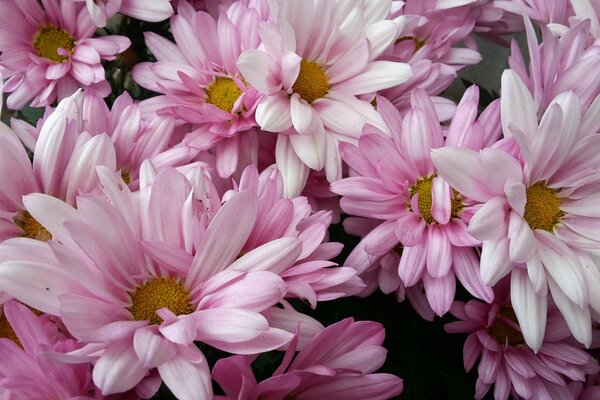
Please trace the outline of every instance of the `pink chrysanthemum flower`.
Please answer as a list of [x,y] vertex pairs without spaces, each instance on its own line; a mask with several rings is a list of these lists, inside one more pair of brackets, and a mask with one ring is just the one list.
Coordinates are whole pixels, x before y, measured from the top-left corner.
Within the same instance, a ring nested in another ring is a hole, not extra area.
[[16,400],[45,399],[97,399],[103,397],[94,395],[95,389],[91,381],[91,367],[87,364],[66,364],[49,357],[49,353],[63,353],[75,350],[79,347],[75,341],[59,333],[55,325],[47,320],[46,316],[37,316],[25,306],[13,300],[4,304],[0,317],[0,398]]
[[380,117],[369,103],[359,97],[402,83],[412,75],[410,67],[405,63],[375,60],[396,39],[399,23],[385,19],[390,12],[390,4],[361,1],[348,6],[336,1],[324,2],[294,0],[270,2],[272,21],[262,25],[259,32],[262,40],[262,48],[242,52],[237,65],[247,82],[264,95],[256,110],[256,121],[263,130],[280,133],[277,144],[277,164],[284,177],[286,196],[293,197],[300,193],[306,182],[309,168],[317,170],[324,168],[329,182],[341,179],[341,161],[338,150],[338,141],[356,141],[362,132],[363,125],[368,122],[385,130]]
[[506,137],[512,134],[521,161],[499,149],[485,149],[478,153],[470,149],[451,147],[433,150],[432,157],[440,175],[453,187],[465,195],[484,204],[470,221],[468,232],[483,242],[481,257],[481,276],[485,284],[494,285],[504,276],[512,272],[511,301],[527,344],[537,351],[542,344],[546,324],[547,288],[576,339],[589,346],[592,339],[591,331],[590,308],[600,312],[600,297],[597,288],[600,278],[599,264],[588,251],[600,248],[600,234],[596,202],[599,196],[600,136],[596,134],[599,127],[599,107],[593,106],[584,116],[578,98],[571,91],[560,95],[549,105],[539,124],[534,102],[527,88],[513,71],[507,69],[502,76],[502,119]]
[[531,93],[539,116],[546,110],[555,97],[564,92],[571,91],[577,95],[584,111],[588,109],[600,93],[600,77],[595,74],[586,73],[600,62],[600,48],[589,39],[590,21],[583,21],[564,31],[560,36],[551,32],[547,27],[541,25],[542,43],[538,44],[535,31],[530,21],[525,18],[525,23],[529,53],[529,66],[526,65],[517,42],[513,40],[509,60],[510,67],[525,84]]
[[[209,367],[202,353],[193,342],[198,341],[234,354],[253,354],[278,348],[291,340],[292,334],[280,329],[272,328],[261,312],[276,304],[286,293],[285,283],[275,273],[263,271],[245,272],[230,267],[236,260],[252,269],[247,255],[239,255],[257,215],[257,198],[252,192],[244,191],[232,196],[205,226],[206,215],[195,215],[194,190],[185,177],[171,169],[163,170],[138,194],[132,194],[117,174],[105,168],[99,168],[104,190],[111,201],[90,196],[78,197],[77,209],[44,195],[28,195],[25,200],[31,213],[44,213],[52,217],[46,227],[57,240],[50,244],[16,239],[3,242],[1,252],[11,255],[12,260],[2,262],[0,269],[0,288],[30,306],[61,318],[68,332],[86,346],[71,354],[72,362],[94,361],[93,380],[105,396],[144,386],[144,380],[153,378],[154,370],[179,399],[210,399],[212,395]],[[195,248],[195,256],[167,251],[169,243],[180,240]],[[279,254],[264,252],[257,264],[277,258]],[[184,214],[174,206],[187,201]],[[155,237],[147,246],[143,238]],[[179,232],[171,230],[178,225]]]
[[[507,400],[511,395],[526,399],[556,399],[553,385],[564,386],[571,381],[585,381],[585,375],[598,372],[599,368],[597,360],[575,345],[568,328],[558,312],[552,310],[548,316],[548,328],[538,351],[534,353],[526,344],[514,311],[505,295],[500,297],[499,292],[497,298],[491,305],[472,300],[467,303],[455,302],[449,311],[461,321],[445,324],[445,330],[450,333],[470,333],[464,344],[464,366],[468,372],[480,357],[475,398],[482,399],[493,385],[494,399],[499,400]],[[568,396],[560,399],[575,399]]]
[[[448,88],[457,76],[457,71],[468,65],[473,65],[482,60],[473,40],[469,35],[473,30],[477,14],[472,3],[458,7],[435,0],[424,0],[416,2],[408,2],[391,15],[404,19],[404,21],[394,45],[385,52],[386,59],[408,63],[415,73],[405,82],[380,93],[403,111],[410,110],[410,94],[416,88],[421,88],[432,96],[438,95]],[[447,111],[455,111],[450,101],[441,97],[435,97],[434,104],[441,121],[452,117]],[[456,45],[464,41],[467,47],[459,47]]]
[[102,96],[107,96],[111,91],[101,60],[114,60],[116,55],[129,47],[130,43],[129,39],[123,36],[112,35],[94,38],[95,25],[91,21],[83,3],[74,3],[70,0],[48,0],[41,3],[33,0],[13,1],[2,0],[0,4],[0,69],[7,80],[4,85],[4,92],[12,92],[7,99],[7,107],[14,109],[20,109],[30,101],[32,106],[36,107],[48,105],[72,94],[80,87],[91,87]]
[[154,112],[173,116],[184,122],[203,125],[202,129],[189,135],[199,135],[205,150],[220,143],[217,153],[227,153],[226,158],[232,159],[233,168],[218,168],[223,177],[228,177],[235,169],[240,138],[236,134],[255,126],[254,113],[259,93],[245,82],[239,73],[236,63],[241,51],[258,47],[259,38],[255,28],[260,18],[255,9],[245,6],[243,2],[235,3],[225,12],[221,12],[217,21],[205,11],[194,11],[188,3],[180,1],[178,14],[170,18],[175,44],[151,32],[145,33],[146,43],[158,62],[137,64],[133,71],[133,77],[143,87],[164,94],[141,102],[145,114]]
[[169,18],[173,13],[173,8],[170,3],[170,0],[155,0],[151,1],[141,0],[70,0],[74,2],[85,2],[89,14],[93,22],[99,27],[103,27],[107,25],[107,20],[119,12],[123,14],[143,21],[154,22],[158,22]]
[[219,399],[251,400],[292,398],[300,400],[305,399],[355,400],[362,399],[388,399],[401,394],[403,387],[402,380],[394,375],[382,373],[372,373],[383,365],[387,351],[381,346],[385,333],[383,327],[378,323],[367,321],[354,322],[352,318],[348,318],[324,329],[316,335],[296,354],[296,337],[289,348],[281,364],[271,378],[257,383],[250,366],[251,360],[247,357],[235,356],[220,360],[216,364],[213,370],[213,377],[225,391],[226,396],[215,396]]
[[[100,160],[111,160],[111,162],[103,165],[112,166],[120,171],[126,183],[135,183],[139,177],[138,173],[143,161],[149,159],[158,170],[166,167],[188,164],[199,152],[173,139],[175,125],[172,117],[153,115],[147,119],[142,117],[139,103],[135,102],[127,92],[116,98],[111,108],[107,108],[106,102],[94,92],[89,90],[84,92],[80,91],[59,103],[61,116],[57,118],[63,129],[76,135],[64,140],[77,142],[74,150],[66,149],[74,152],[81,147],[85,148],[85,160],[73,161],[77,169],[83,169],[89,173],[90,187],[98,183],[94,170]],[[36,145],[41,132],[47,124],[56,124],[56,120],[52,117],[53,122],[46,122],[54,111],[47,108],[45,117],[38,120],[35,128],[21,120],[12,118],[11,126],[19,138],[31,152],[36,153]],[[66,201],[74,205],[75,196],[85,188],[74,188],[66,194]],[[98,138],[98,136],[108,136],[108,140]],[[99,141],[102,145],[90,144]]]
[[[398,266],[398,274],[407,288],[421,281],[432,309],[441,316],[449,309],[454,298],[456,277],[476,297],[491,301],[491,289],[483,285],[478,278],[479,260],[473,248],[480,243],[465,230],[477,204],[461,191],[450,185],[438,175],[430,156],[431,149],[446,146],[458,146],[474,149],[486,147],[495,141],[494,125],[499,126],[486,118],[492,128],[487,130],[478,122],[474,122],[477,113],[478,93],[475,86],[466,93],[445,138],[429,97],[423,90],[413,91],[412,108],[403,118],[388,100],[378,97],[378,108],[393,134],[393,140],[377,133],[362,135],[358,147],[348,144],[341,144],[341,155],[357,175],[332,183],[332,190],[343,196],[340,205],[348,214],[383,220],[365,239],[364,251],[373,257],[373,264],[377,264],[381,257],[402,243],[403,247]],[[345,263],[350,267],[355,261],[351,260]],[[368,264],[356,268],[370,268]],[[493,115],[494,105],[489,112]]]
[[[330,242],[326,240],[332,217],[331,212],[323,210],[313,213],[307,199],[301,196],[293,199],[283,198],[283,180],[278,170],[272,167],[264,170],[259,175],[255,166],[248,166],[234,192],[248,190],[256,193],[258,200],[258,214],[251,232],[242,250],[244,254],[253,252],[255,257],[261,257],[260,249],[274,246],[278,243],[286,242],[296,249],[284,252],[290,257],[285,264],[280,263],[279,267],[288,266],[283,270],[266,269],[279,274],[285,281],[287,288],[287,297],[296,297],[304,299],[315,309],[318,301],[325,301],[355,294],[362,290],[364,286],[362,282],[356,275],[356,270],[348,267],[339,267],[330,260],[338,256],[343,247],[342,243]],[[236,269],[247,270],[244,265],[237,265]],[[258,267],[263,271],[267,264]],[[227,199],[231,193],[223,196]]]
[[[120,170],[124,180],[133,184],[137,182],[140,165],[145,158],[150,158],[158,169],[187,162],[197,153],[183,144],[168,148],[168,142],[173,130],[173,121],[167,118],[155,117],[149,121],[142,121],[138,107],[126,93],[120,96],[109,111],[103,100],[91,93],[76,93],[60,102],[57,108],[48,112],[35,128],[20,120],[12,119],[15,132],[0,123],[0,179],[4,183],[0,188],[0,241],[13,237],[22,236],[44,240],[51,240],[51,235],[43,226],[45,221],[54,217],[44,212],[34,216],[27,212],[21,196],[31,193],[45,193],[74,205],[76,196],[83,193],[98,192],[99,179],[96,173],[96,167],[101,165],[115,171]],[[32,163],[19,138],[34,154]]]

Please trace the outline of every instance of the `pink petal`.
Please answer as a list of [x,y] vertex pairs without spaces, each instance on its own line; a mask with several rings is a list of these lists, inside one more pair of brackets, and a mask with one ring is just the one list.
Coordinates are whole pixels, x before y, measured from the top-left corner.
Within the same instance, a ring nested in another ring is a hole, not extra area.
[[249,271],[269,271],[278,274],[282,272],[293,264],[298,258],[302,249],[302,245],[298,239],[290,237],[284,237],[269,242],[252,250],[236,260],[230,267],[230,269],[248,272]]
[[165,384],[176,398],[183,400],[212,399],[212,386],[210,378],[210,371],[207,363],[205,359],[197,363],[193,363],[185,359],[185,355],[180,355],[165,363],[158,366],[158,370],[161,377]]
[[[257,211],[257,199],[255,194],[249,191],[242,191],[230,198],[217,213],[211,222],[200,245],[186,278],[186,286],[191,288],[226,268],[238,256],[246,241],[253,227]],[[229,239],[224,242],[223,238]]]
[[293,198],[299,196],[303,189],[307,181],[310,169],[298,156],[291,144],[289,138],[285,135],[278,135],[276,146],[275,155],[277,167],[281,174],[284,184],[284,196],[287,198]]
[[449,310],[455,295],[456,285],[454,273],[449,273],[439,278],[431,277],[429,274],[425,273],[423,277],[423,284],[427,298],[432,309],[438,316],[442,316]]
[[518,268],[513,271],[511,277],[511,302],[519,323],[524,338],[527,344],[536,352],[539,350],[543,343],[543,339],[546,326],[547,308],[547,300],[546,296],[537,296],[527,276],[526,271]]
[[374,61],[367,65],[363,72],[342,83],[335,85],[335,90],[338,91],[356,95],[362,94],[371,93],[398,85],[409,79],[413,74],[409,65],[402,63],[386,61]]
[[197,334],[196,339],[210,344],[214,342],[234,343],[238,343],[250,341],[269,329],[268,321],[260,314],[253,312],[240,309],[226,308],[215,308],[198,311],[193,314],[193,318],[196,324]]
[[399,275],[406,287],[414,286],[422,277],[426,262],[427,252],[427,247],[422,244],[411,247],[405,247],[403,250],[398,269]]
[[136,354],[145,367],[154,368],[172,360],[177,352],[177,346],[173,343],[167,340],[161,335],[156,332],[154,326],[137,330],[134,336],[133,345]]
[[247,273],[214,291],[209,293],[200,292],[202,298],[197,309],[225,308],[232,308],[256,312],[261,312],[277,303],[282,299],[286,292],[286,286],[282,279],[277,275],[271,272],[263,271],[257,271]]
[[132,344],[126,340],[122,340],[111,344],[102,355],[94,366],[93,373],[93,380],[95,385],[101,389],[103,395],[108,395],[116,393],[121,393],[131,389],[137,385],[148,372],[148,368],[144,367],[135,353]]
[[487,285],[494,286],[501,278],[505,276],[511,271],[513,264],[509,257],[509,243],[507,239],[502,238],[494,241],[484,241],[482,246],[480,271],[482,282]]
[[452,263],[452,246],[444,234],[443,230],[436,225],[430,225],[428,229],[427,246],[427,272],[434,278],[440,278],[446,275],[450,270]]
[[284,94],[281,93],[263,98],[258,105],[256,109],[255,117],[258,124],[263,130],[271,132],[282,132],[292,127],[291,111],[290,106],[290,102]]

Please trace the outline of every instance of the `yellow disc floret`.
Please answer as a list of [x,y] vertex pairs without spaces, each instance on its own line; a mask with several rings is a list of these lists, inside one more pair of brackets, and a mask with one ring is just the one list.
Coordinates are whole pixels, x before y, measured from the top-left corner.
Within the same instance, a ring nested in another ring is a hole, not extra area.
[[517,325],[519,325],[514,311],[511,306],[503,305],[500,308],[494,321],[488,330],[488,333],[498,341],[502,345],[506,344],[513,346],[519,345],[525,343],[524,338],[521,332],[515,329],[513,325],[508,321],[510,321]]
[[411,199],[414,195],[418,195],[418,208],[422,217],[428,225],[435,221],[431,213],[432,201],[432,186],[433,176],[429,176],[431,177],[424,178],[417,181],[410,189]]
[[0,315],[0,338],[5,338],[10,340],[22,347],[22,345],[20,341],[12,327],[5,316],[3,315],[4,314]]
[[173,278],[165,277],[160,277],[148,281],[139,286],[130,294],[132,305],[128,308],[135,320],[146,320],[153,324],[159,324],[163,321],[156,312],[160,309],[167,308],[176,315],[190,314],[194,311],[190,305],[190,297],[188,292],[182,283]]
[[242,94],[242,90],[238,86],[231,78],[222,77],[218,77],[205,89],[206,93],[205,101],[217,107],[226,112],[231,113],[235,103]]
[[541,229],[549,232],[553,232],[554,226],[559,223],[563,214],[560,208],[560,200],[555,189],[548,188],[544,182],[538,182],[526,189],[526,196],[527,200],[523,217],[532,229]]
[[294,92],[299,94],[301,98],[310,104],[314,101],[326,95],[329,90],[329,86],[325,70],[318,64],[314,62],[302,59],[298,76],[292,88]]
[[14,220],[17,225],[24,231],[23,236],[27,238],[43,241],[49,241],[52,237],[51,233],[40,224],[30,213],[25,211],[22,216]]
[[[418,208],[422,218],[428,224],[436,222],[432,215],[431,211],[433,203],[432,190],[434,175],[418,180],[409,189],[411,200],[413,196],[418,195]],[[458,215],[464,207],[460,194],[456,190],[452,189],[451,212],[451,219],[458,218]]]
[[58,53],[58,49],[62,48],[68,52],[71,53],[74,47],[75,47],[76,39],[64,30],[52,25],[48,25],[40,29],[33,38],[33,46],[40,57],[46,58],[56,63],[60,63],[70,58],[69,57]]

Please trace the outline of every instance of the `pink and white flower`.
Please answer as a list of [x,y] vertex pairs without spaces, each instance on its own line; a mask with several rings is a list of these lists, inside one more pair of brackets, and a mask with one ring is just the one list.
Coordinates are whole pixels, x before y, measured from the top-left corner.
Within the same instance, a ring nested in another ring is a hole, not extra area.
[[228,177],[235,171],[240,143],[239,133],[255,126],[254,113],[259,93],[244,81],[236,65],[237,58],[244,50],[257,48],[260,40],[255,27],[260,19],[258,11],[239,2],[234,4],[226,11],[221,12],[217,20],[204,11],[195,11],[187,2],[180,2],[178,14],[170,18],[175,44],[151,32],[145,33],[146,43],[158,61],[153,63],[147,62],[136,65],[133,71],[133,77],[143,87],[164,94],[141,102],[143,114],[157,113],[161,115],[168,115],[201,128],[190,133],[197,149],[205,150],[216,146],[217,158],[228,158],[228,169],[218,164],[221,176]]
[[[403,248],[397,269],[400,278],[407,288],[422,281],[431,308],[440,316],[448,310],[454,298],[456,277],[476,297],[491,301],[493,292],[479,280],[479,261],[474,249],[480,242],[467,233],[467,225],[478,204],[470,197],[440,177],[431,159],[430,150],[445,146],[458,146],[466,148],[480,149],[493,143],[499,131],[499,124],[493,120],[498,117],[496,103],[491,107],[480,122],[475,122],[478,103],[478,92],[475,86],[465,94],[445,138],[429,96],[422,90],[413,91],[411,110],[403,118],[388,100],[378,96],[378,108],[392,132],[393,140],[379,133],[365,134],[359,139],[358,147],[344,143],[340,146],[342,157],[355,172],[354,176],[332,183],[332,190],[343,196],[340,202],[342,209],[350,214],[384,221],[364,237],[364,247],[357,247],[346,262],[349,267],[355,265],[362,272],[379,262],[382,257],[401,244]],[[486,130],[483,126],[483,121],[490,122]],[[361,256],[363,251],[367,253],[366,257]]]
[[327,399],[335,400],[366,399],[387,399],[399,395],[403,388],[402,380],[394,375],[374,372],[381,367],[385,360],[387,351],[381,346],[385,332],[380,324],[368,321],[355,322],[352,318],[347,318],[318,332],[296,355],[296,336],[286,353],[282,362],[271,378],[257,382],[250,366],[252,360],[247,357],[237,356],[219,360],[213,370],[213,377],[225,391],[225,396],[215,396],[219,399],[255,400],[264,398]]
[[106,79],[101,60],[114,60],[116,55],[128,48],[130,44],[129,39],[123,36],[111,35],[93,38],[95,27],[82,3],[74,3],[70,0],[48,0],[41,3],[33,0],[26,0],[18,2],[3,0],[0,5],[0,70],[6,80],[3,91],[12,93],[7,97],[7,107],[14,109],[20,109],[30,101],[33,107],[45,106],[72,94],[80,87],[93,88],[100,96],[105,97],[112,91]]
[[3,312],[0,312],[0,397],[15,400],[76,398],[81,399],[97,399],[103,397],[94,395],[95,389],[91,381],[91,369],[89,364],[66,364],[51,358],[50,353],[63,353],[76,350],[80,347],[73,339],[66,337],[58,331],[57,326],[49,321],[46,316],[36,316],[30,309],[14,300],[3,304]]
[[356,142],[367,122],[386,130],[381,118],[366,99],[360,97],[405,82],[412,74],[410,67],[405,63],[375,60],[396,38],[400,26],[399,22],[385,19],[390,11],[391,3],[360,1],[347,8],[342,1],[323,2],[295,0],[270,2],[272,21],[262,24],[259,32],[262,42],[261,48],[244,51],[237,60],[237,66],[248,83],[264,95],[256,108],[256,121],[263,130],[279,133],[277,144],[277,164],[284,177],[286,197],[294,197],[300,193],[305,184],[309,169],[319,170],[323,168],[330,183],[341,178],[341,161],[338,150],[339,141]]
[[[239,255],[257,215],[257,198],[252,192],[242,191],[231,197],[205,226],[202,222],[207,216],[193,215],[193,188],[186,178],[173,170],[161,171],[140,197],[131,193],[117,174],[105,168],[99,168],[104,190],[111,201],[91,196],[77,198],[77,209],[44,195],[28,195],[25,200],[31,213],[52,216],[46,226],[56,240],[50,244],[16,239],[3,242],[0,253],[11,255],[11,259],[0,263],[0,288],[30,306],[61,318],[69,332],[86,346],[64,357],[72,362],[94,362],[93,381],[105,396],[134,389],[145,390],[145,380],[153,378],[154,370],[179,399],[209,399],[212,395],[209,367],[203,354],[193,342],[201,341],[219,349],[236,354],[254,354],[280,347],[292,338],[292,334],[272,327],[261,313],[282,299],[287,289],[281,278],[272,272],[243,272],[229,267],[235,260],[245,264],[250,255]],[[169,243],[180,240],[195,248],[195,256],[169,251]],[[174,204],[188,203],[178,221],[172,221]],[[267,262],[284,255],[262,252],[267,257],[255,262]],[[173,226],[186,227],[178,232],[172,230]],[[154,236],[154,241],[144,240]]]
[[[256,258],[263,258],[260,251],[285,241],[299,245],[290,258],[276,270],[271,267],[266,269],[281,275],[287,287],[287,297],[296,297],[305,300],[315,309],[318,301],[325,301],[356,294],[364,288],[364,284],[356,275],[356,270],[349,267],[340,267],[330,260],[338,256],[343,247],[343,243],[327,242],[328,229],[332,220],[331,212],[324,210],[313,212],[307,198],[302,196],[291,199],[283,198],[283,180],[278,170],[272,167],[265,169],[259,174],[255,166],[249,166],[245,170],[235,190],[224,195],[225,200],[235,192],[249,190],[258,196],[258,214],[251,232],[242,250],[242,254],[252,254]],[[248,266],[237,262],[231,267],[248,272]],[[255,266],[260,270],[264,270],[267,264]]]
[[527,346],[513,309],[508,299],[508,290],[499,295],[491,305],[472,300],[466,303],[454,302],[450,312],[461,321],[445,324],[445,330],[450,333],[469,333],[464,345],[464,366],[467,371],[471,370],[479,357],[478,374],[475,398],[482,399],[493,385],[494,399],[499,400],[506,400],[512,395],[527,399],[576,399],[563,389],[563,397],[558,397],[559,387],[564,387],[572,381],[585,381],[586,374],[596,373],[600,368],[597,360],[575,345],[570,336],[569,330],[558,312],[553,308],[548,314],[548,328],[537,353]]
[[432,158],[441,176],[461,193],[483,204],[470,221],[468,232],[482,241],[481,265],[480,272],[484,283],[494,285],[504,276],[511,274],[511,301],[527,344],[537,352],[542,344],[546,326],[547,294],[548,290],[576,339],[588,347],[592,341],[590,309],[600,311],[600,299],[597,287],[600,277],[599,264],[590,256],[600,248],[596,199],[599,195],[600,136],[595,133],[599,127],[599,100],[583,115],[580,102],[572,92],[563,93],[554,99],[538,123],[535,103],[528,89],[513,71],[507,69],[502,76],[502,122],[507,142],[514,141],[514,149],[519,159],[500,149],[491,148],[476,152],[470,149],[451,147],[433,150]]
[[[475,43],[470,35],[474,27],[477,15],[475,6],[471,4],[456,6],[433,0],[424,0],[416,2],[407,2],[397,11],[392,14],[395,18],[402,18],[404,22],[393,45],[385,53],[385,59],[409,63],[415,74],[405,82],[379,93],[388,99],[402,111],[407,112],[410,108],[410,99],[412,91],[418,88],[425,90],[430,96],[437,96],[432,99],[440,120],[449,120],[454,110],[453,103],[442,97],[436,97],[449,87],[456,77],[458,71],[468,65],[476,64],[482,60]],[[458,47],[463,41],[467,47]]]

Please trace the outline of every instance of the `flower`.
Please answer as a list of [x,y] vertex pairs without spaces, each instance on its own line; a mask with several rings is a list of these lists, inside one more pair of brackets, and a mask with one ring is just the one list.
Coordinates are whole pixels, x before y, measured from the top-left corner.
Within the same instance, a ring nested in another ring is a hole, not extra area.
[[136,65],[133,71],[133,77],[142,87],[164,94],[141,102],[143,113],[155,112],[161,115],[168,115],[203,128],[192,132],[190,136],[199,136],[196,146],[205,150],[217,144],[217,158],[228,158],[227,167],[217,164],[220,176],[229,177],[236,168],[240,143],[239,133],[255,126],[254,113],[259,93],[244,81],[235,64],[241,51],[258,46],[259,40],[258,35],[252,27],[259,23],[259,15],[254,8],[244,6],[244,2],[235,3],[225,12],[221,12],[217,21],[205,11],[194,11],[188,3],[180,2],[179,13],[171,18],[171,25],[176,44],[151,32],[145,33],[146,43],[158,61],[153,63],[147,62]]
[[296,0],[271,2],[272,21],[264,24],[260,31],[262,48],[243,51],[237,62],[237,66],[248,83],[264,95],[256,108],[256,121],[263,130],[279,133],[277,144],[277,164],[285,179],[285,192],[287,197],[294,197],[300,193],[306,182],[309,169],[319,170],[325,168],[327,179],[331,182],[341,178],[341,161],[338,150],[338,141],[356,141],[362,132],[363,125],[367,122],[385,128],[379,116],[367,100],[360,97],[405,82],[412,74],[410,67],[405,63],[375,60],[395,39],[400,24],[384,18],[390,13],[389,5],[369,8],[370,2],[355,2],[352,7],[343,8],[342,3]]
[[467,371],[471,370],[480,356],[475,399],[482,399],[494,384],[494,399],[499,400],[507,400],[511,394],[517,394],[523,398],[557,398],[552,395],[555,386],[564,386],[572,380],[585,382],[585,375],[598,372],[598,361],[572,343],[569,330],[558,312],[554,308],[548,312],[548,328],[539,350],[535,352],[527,346],[513,309],[508,301],[508,291],[501,289],[504,293],[499,295],[491,305],[472,300],[466,303],[455,301],[450,312],[461,321],[445,324],[445,330],[450,333],[469,333],[464,345],[464,366]]
[[[256,217],[257,200],[253,192],[243,191],[231,197],[205,226],[206,217],[194,217],[193,187],[184,176],[171,169],[160,172],[150,184],[141,186],[146,192],[139,196],[132,194],[118,174],[105,168],[98,168],[108,198],[89,196],[77,198],[77,209],[39,193],[24,198],[32,213],[43,211],[55,217],[45,226],[57,240],[53,244],[15,239],[3,242],[0,252],[12,256],[0,264],[0,288],[30,306],[61,318],[66,328],[85,347],[70,354],[73,362],[94,362],[93,380],[104,396],[137,388],[156,371],[176,397],[183,399],[209,399],[212,395],[209,368],[203,354],[193,342],[197,340],[222,350],[237,354],[254,354],[280,347],[292,338],[292,334],[269,326],[267,319],[260,313],[277,303],[285,294],[285,284],[276,274],[264,271],[246,272],[229,268],[239,254]],[[195,256],[169,251],[169,242],[184,240],[196,249]],[[172,221],[172,212],[181,201],[187,205],[177,221]],[[241,255],[237,261],[245,263],[248,255]],[[195,236],[181,237],[186,232]]]
[[343,399],[387,399],[400,394],[403,388],[402,380],[394,375],[382,373],[373,373],[384,363],[387,351],[381,346],[385,331],[380,324],[368,321],[355,322],[352,318],[347,318],[324,329],[318,333],[296,354],[296,335],[282,362],[272,377],[258,383],[250,367],[251,360],[246,357],[236,356],[219,360],[213,370],[213,379],[218,382],[225,392],[224,399],[255,400],[263,397],[305,399],[327,398],[332,400]]
[[589,39],[590,25],[588,21],[582,21],[565,30],[559,35],[554,33],[544,26],[539,27],[542,33],[542,43],[538,44],[535,31],[529,19],[525,17],[525,24],[529,54],[529,66],[525,65],[524,57],[516,41],[512,42],[509,64],[511,69],[525,84],[531,93],[539,116],[543,114],[556,96],[565,91],[571,91],[576,94],[584,111],[589,108],[600,93],[600,78],[592,74],[584,73],[600,61],[600,55],[597,48]]
[[[482,59],[470,35],[475,24],[476,8],[472,3],[455,7],[438,1],[422,0],[418,2],[408,2],[391,15],[404,21],[393,45],[384,52],[386,59],[408,63],[415,73],[407,81],[379,93],[389,100],[404,113],[410,111],[410,100],[412,91],[417,88],[424,89],[430,96],[436,96],[433,101],[441,120],[449,120],[454,110],[454,104],[446,99],[437,96],[449,87],[457,75],[457,71],[468,65],[476,64]],[[463,41],[467,47],[455,46]]]
[[113,60],[117,54],[128,48],[130,44],[129,39],[123,36],[111,35],[93,38],[95,27],[91,22],[83,4],[74,3],[70,0],[51,0],[42,4],[36,1],[28,0],[18,2],[3,0],[0,4],[1,11],[0,48],[0,66],[5,79],[4,92],[12,92],[7,99],[7,107],[14,109],[20,109],[30,101],[33,107],[44,106],[73,94],[79,87],[91,87],[103,98],[111,92],[101,60]]
[[502,121],[505,136],[514,143],[519,160],[502,150],[494,148],[485,149],[478,153],[469,149],[447,147],[433,150],[432,157],[440,175],[461,193],[483,204],[470,220],[468,232],[482,241],[481,265],[480,270],[483,282],[493,286],[504,276],[511,274],[511,301],[527,344],[537,351],[542,344],[546,324],[547,288],[576,339],[588,346],[592,341],[591,331],[590,308],[600,310],[598,292],[595,288],[600,279],[599,265],[588,251],[599,248],[598,214],[594,203],[598,197],[600,139],[594,127],[598,112],[594,106],[583,117],[579,99],[570,91],[554,98],[538,124],[535,104],[527,88],[513,71],[507,69],[502,76]]
[[[258,196],[258,214],[247,240],[242,249],[242,254],[253,255],[250,259],[264,259],[262,252],[275,246],[282,246],[285,241],[293,250],[286,254],[289,258],[274,265],[264,262],[255,266],[256,270],[269,270],[276,273],[282,277],[287,287],[286,298],[297,297],[307,301],[315,309],[318,301],[324,301],[352,295],[362,290],[364,285],[356,275],[356,270],[348,267],[340,267],[330,260],[338,256],[343,247],[343,243],[327,242],[327,232],[332,220],[332,212],[324,210],[313,212],[306,197],[301,196],[289,199],[283,197],[283,180],[278,170],[273,167],[266,168],[259,175],[255,165],[246,167],[235,190],[222,196],[226,199],[235,192],[250,190]],[[237,261],[232,268],[248,271],[248,266]]]
[[73,365],[64,363],[50,357],[52,353],[63,353],[76,350],[80,347],[75,341],[59,333],[56,325],[48,320],[46,316],[37,316],[30,309],[14,300],[3,304],[3,312],[0,316],[0,379],[2,383],[0,387],[0,397],[18,400],[68,398],[93,399],[95,389],[91,382],[90,364]]
[[[340,146],[342,157],[356,173],[352,176],[332,183],[332,190],[343,196],[340,202],[342,209],[350,214],[384,221],[363,238],[364,247],[355,249],[354,258],[362,251],[367,252],[372,262],[357,266],[361,272],[379,262],[384,255],[402,245],[401,255],[397,267],[398,275],[407,288],[422,281],[431,308],[441,317],[449,308],[455,295],[455,276],[476,297],[491,301],[491,289],[482,284],[478,276],[479,262],[473,248],[480,243],[465,230],[477,204],[438,175],[430,156],[431,149],[454,145],[469,148],[481,148],[493,143],[499,124],[490,124],[486,131],[479,122],[475,122],[478,100],[478,90],[474,86],[464,96],[445,138],[442,133],[432,102],[423,90],[414,90],[412,97],[412,108],[403,118],[388,100],[377,97],[378,107],[393,134],[393,140],[379,133],[365,134],[359,139],[358,147],[344,143]],[[484,120],[494,113],[495,104],[488,111]],[[345,264],[351,267],[356,261],[351,257]]]

